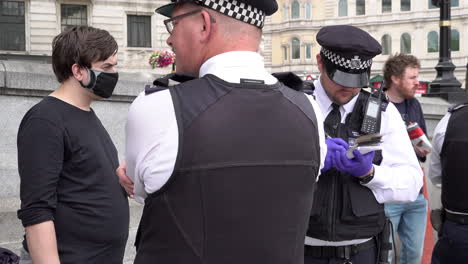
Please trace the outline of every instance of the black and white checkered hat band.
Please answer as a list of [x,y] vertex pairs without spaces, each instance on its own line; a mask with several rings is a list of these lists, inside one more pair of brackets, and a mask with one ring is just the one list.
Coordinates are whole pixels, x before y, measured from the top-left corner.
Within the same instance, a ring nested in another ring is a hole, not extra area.
[[322,47],[321,51],[329,61],[330,61],[336,65],[345,69],[354,70],[364,70],[372,66],[372,59],[367,60],[363,61],[362,62],[358,55],[353,57],[355,58],[349,59],[345,58],[333,52]]
[[223,0],[198,0],[200,4],[208,7],[216,11],[228,16],[260,28],[264,27],[265,14],[263,11],[244,3],[239,2],[235,0],[231,1]]

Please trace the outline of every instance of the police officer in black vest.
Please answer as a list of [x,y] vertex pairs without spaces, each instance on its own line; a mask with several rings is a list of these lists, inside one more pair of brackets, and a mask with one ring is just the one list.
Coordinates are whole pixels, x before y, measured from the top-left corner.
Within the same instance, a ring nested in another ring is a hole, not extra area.
[[441,120],[434,131],[433,140],[433,152],[430,158],[430,163],[428,176],[434,184],[442,184],[442,189],[443,223],[439,233],[439,238],[433,252],[432,261],[433,264],[443,264],[445,263],[456,264],[468,263],[468,191],[467,193],[468,179],[466,173],[468,170],[468,156],[466,155],[468,147],[468,102],[451,107],[448,112]]
[[[393,201],[412,201],[416,199],[423,182],[422,172],[415,155],[403,122],[397,109],[383,99],[379,106],[366,112],[368,99],[372,95],[361,88],[367,86],[373,57],[381,53],[381,45],[366,32],[353,26],[328,26],[322,28],[315,37],[322,48],[317,57],[317,62],[321,75],[315,83],[314,95],[325,118],[325,130],[330,138],[327,140],[328,152],[315,194],[305,244],[305,263],[356,263],[363,264],[377,263],[379,249],[389,249],[388,236],[379,240],[386,222],[383,203]],[[384,135],[380,150],[361,154],[358,150],[353,150],[354,158],[348,158],[346,153],[357,137],[374,132],[379,132]],[[377,117],[374,130],[362,127],[365,113]],[[378,261],[387,261],[386,255]],[[385,242],[380,247],[379,241]]]
[[[137,255],[134,263],[201,264],[260,264],[303,263],[303,245],[317,177],[324,157],[325,141],[320,111],[313,97],[285,86],[265,70],[262,57],[258,53],[265,16],[272,15],[277,9],[276,1],[179,0],[158,8],[155,12],[170,17],[164,22],[170,35],[167,41],[177,55],[177,72],[198,77],[168,88],[160,85],[153,86],[148,86],[145,92],[139,95],[130,107],[127,126],[126,171],[133,181],[135,199],[145,205],[136,238]],[[119,176],[124,179],[121,166]]]

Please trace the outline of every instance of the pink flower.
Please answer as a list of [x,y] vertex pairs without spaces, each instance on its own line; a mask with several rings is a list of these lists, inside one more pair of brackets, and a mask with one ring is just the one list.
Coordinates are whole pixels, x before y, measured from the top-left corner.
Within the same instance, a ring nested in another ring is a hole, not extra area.
[[150,55],[148,62],[151,66],[153,69],[157,67],[166,67],[171,64],[175,63],[175,55],[173,52],[167,51],[156,51]]

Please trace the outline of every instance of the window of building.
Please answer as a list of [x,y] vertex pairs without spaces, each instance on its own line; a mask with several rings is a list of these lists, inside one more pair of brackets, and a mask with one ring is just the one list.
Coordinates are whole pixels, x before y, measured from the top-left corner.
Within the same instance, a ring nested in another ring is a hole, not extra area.
[[62,4],[61,7],[61,29],[62,31],[70,27],[82,25],[87,25],[87,6],[85,5],[80,5]]
[[365,0],[356,0],[356,15],[365,15]]
[[392,1],[390,0],[382,0],[382,13],[388,13],[392,11]]
[[[459,0],[451,0],[451,7],[459,7]],[[428,0],[428,5],[429,9],[438,8],[438,7],[432,4],[432,0]]]
[[311,16],[312,9],[311,11],[311,4],[309,3],[305,3],[305,18],[307,19],[311,19],[312,14]]
[[438,52],[439,50],[439,36],[437,32],[436,31],[432,31],[428,33],[427,42],[428,40],[427,46],[428,44],[427,51],[427,52],[431,53],[434,52]]
[[291,5],[291,18],[294,19],[299,19],[300,17],[300,5],[298,1],[293,1]]
[[283,20],[288,20],[288,19],[289,15],[288,17],[289,11],[287,10],[289,10],[287,6],[284,6],[283,9]]
[[392,53],[392,43],[391,36],[387,34],[386,34],[382,37],[381,41],[382,49],[382,55],[388,55]]
[[348,14],[348,7],[347,0],[339,0],[338,13],[338,14],[340,17],[347,16]]
[[451,51],[459,51],[460,49],[459,45],[460,41],[460,35],[458,30],[454,29],[452,29],[451,32]]
[[0,1],[0,50],[23,51],[25,50],[25,6],[24,2],[10,1]]
[[401,0],[400,4],[401,8],[401,11],[410,11],[411,9],[411,0]]
[[127,15],[127,41],[128,47],[151,47],[151,16],[147,16]]
[[305,47],[305,58],[307,59],[311,59],[312,57],[312,44],[306,44]]
[[288,56],[287,47],[285,46],[282,47],[283,53],[283,60],[286,61],[288,60]]
[[294,37],[291,41],[291,58],[294,59],[300,59],[300,42],[298,38]]
[[403,33],[401,37],[400,44],[400,53],[406,54],[410,54],[411,52],[411,36],[407,33]]

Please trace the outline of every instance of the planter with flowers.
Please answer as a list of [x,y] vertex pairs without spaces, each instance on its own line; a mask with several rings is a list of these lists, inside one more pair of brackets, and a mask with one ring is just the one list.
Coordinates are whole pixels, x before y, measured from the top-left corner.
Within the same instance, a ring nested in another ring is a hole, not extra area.
[[167,67],[167,66],[175,63],[175,55],[173,52],[169,51],[156,51],[151,54],[148,62],[153,69]]

